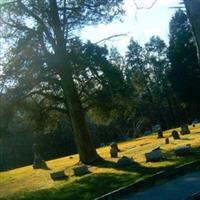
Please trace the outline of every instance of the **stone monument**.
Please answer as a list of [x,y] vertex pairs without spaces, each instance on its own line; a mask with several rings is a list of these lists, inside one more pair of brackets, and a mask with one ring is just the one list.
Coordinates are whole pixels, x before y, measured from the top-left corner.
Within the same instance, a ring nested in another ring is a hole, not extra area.
[[172,131],[172,136],[175,140],[180,139],[180,137],[179,133],[175,130]]
[[33,169],[48,169],[48,168],[44,160],[43,160],[41,155],[40,152],[39,146],[35,143],[33,145],[33,152],[34,156]]
[[189,128],[187,124],[183,124],[182,126],[181,124],[181,132],[180,130],[181,135],[191,134],[190,133],[190,132]]

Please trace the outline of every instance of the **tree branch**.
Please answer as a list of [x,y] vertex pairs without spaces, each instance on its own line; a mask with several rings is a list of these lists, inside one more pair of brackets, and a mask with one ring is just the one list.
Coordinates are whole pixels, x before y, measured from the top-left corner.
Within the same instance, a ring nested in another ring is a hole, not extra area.
[[107,37],[96,42],[94,43],[96,44],[100,44],[98,43],[105,42],[106,41],[114,38],[123,36],[127,36],[128,33],[123,33],[125,34],[117,34]]

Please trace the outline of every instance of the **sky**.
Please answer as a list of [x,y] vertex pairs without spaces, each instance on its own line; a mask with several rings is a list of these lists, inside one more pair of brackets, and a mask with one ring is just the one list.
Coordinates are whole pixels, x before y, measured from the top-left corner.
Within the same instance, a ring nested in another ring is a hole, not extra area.
[[[136,40],[142,45],[147,42],[152,35],[157,35],[161,37],[167,44],[168,42],[169,26],[169,22],[171,18],[175,12],[175,9],[171,9],[168,7],[174,6],[178,6],[179,0],[157,0],[154,6],[150,9],[136,9],[136,7],[133,0],[125,0],[124,9],[126,12],[125,16],[122,17],[123,22],[115,21],[107,25],[103,24],[96,26],[92,26],[84,28],[80,34],[84,41],[89,40],[93,42],[97,42],[104,38],[117,34],[122,34],[126,33],[128,35],[121,37],[117,37],[105,43],[109,47],[113,46],[117,48],[121,54],[124,54],[131,37]],[[144,6],[149,7],[155,0],[135,0],[139,6]]]

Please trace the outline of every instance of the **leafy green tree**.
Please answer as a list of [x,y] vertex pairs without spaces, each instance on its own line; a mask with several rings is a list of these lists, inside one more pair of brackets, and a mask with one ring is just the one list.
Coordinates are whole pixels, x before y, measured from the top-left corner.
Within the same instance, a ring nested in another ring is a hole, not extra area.
[[[166,127],[166,126],[169,127],[169,121],[168,119],[170,115],[171,119],[171,120],[175,120],[175,117],[173,109],[173,105],[171,96],[172,96],[171,90],[168,79],[168,75],[170,67],[168,58],[167,57],[167,53],[168,49],[164,41],[157,36],[152,36],[149,41],[145,44],[146,56],[146,62],[147,62],[149,66],[150,80],[150,86],[153,93],[154,99],[155,104],[156,102],[156,108],[158,117],[161,124]],[[168,115],[168,117],[166,118],[165,116]]]
[[[44,1],[36,1],[30,0],[26,1],[18,0],[11,3],[6,3],[0,6],[1,34],[9,43],[11,50],[8,59],[8,66],[16,64],[17,68],[30,70],[34,67],[35,73],[30,73],[30,79],[29,84],[25,85],[27,91],[33,90],[33,86],[37,84],[43,87],[48,86],[49,79],[42,83],[42,80],[38,83],[34,82],[35,74],[37,74],[37,66],[45,74],[52,74],[51,78],[58,80],[59,82],[60,89],[55,92],[61,92],[64,99],[64,106],[68,111],[73,129],[77,148],[81,161],[85,163],[91,163],[99,159],[99,157],[93,145],[86,124],[84,111],[75,84],[73,77],[73,65],[71,61],[71,44],[73,41],[77,32],[86,25],[95,24],[112,21],[117,16],[122,13],[121,4],[122,6],[122,1],[117,0],[95,1],[86,0],[82,1],[69,1],[65,0],[61,1],[52,0]],[[18,85],[21,83],[12,81],[12,85]],[[12,76],[17,76],[14,72]],[[48,93],[48,88],[46,88],[46,93]],[[19,73],[22,77],[24,74]],[[24,78],[29,79],[26,75]]]

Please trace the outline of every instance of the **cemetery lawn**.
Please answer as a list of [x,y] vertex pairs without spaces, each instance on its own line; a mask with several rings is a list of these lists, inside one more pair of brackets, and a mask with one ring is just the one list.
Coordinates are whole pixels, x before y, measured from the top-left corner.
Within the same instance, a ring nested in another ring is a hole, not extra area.
[[[171,136],[170,139],[170,144],[165,144],[165,138],[157,139],[157,134],[153,134],[148,136],[142,137],[125,142],[122,142],[118,145],[121,151],[118,156],[121,157],[124,155],[133,157],[137,164],[125,167],[116,167],[115,162],[119,159],[115,158],[111,159],[109,154],[110,146],[104,147],[98,149],[98,153],[106,160],[93,166],[89,166],[89,169],[92,173],[86,175],[81,177],[77,177],[73,176],[72,169],[78,162],[78,156],[74,155],[70,156],[49,161],[46,163],[51,170],[40,170],[42,169],[33,170],[32,166],[28,166],[4,172],[0,172],[0,200],[7,200],[21,199],[32,200],[44,200],[46,199],[51,200],[55,199],[76,200],[89,200],[116,189],[134,182],[138,180],[143,179],[161,170],[184,164],[196,160],[200,159],[200,124],[197,124],[195,128],[190,126],[191,134],[187,135],[181,136],[181,140],[174,140]],[[145,160],[144,154],[159,146],[167,158],[167,160],[153,163],[151,162],[146,163]],[[185,145],[190,144],[195,150],[195,154],[187,157],[176,157],[173,153],[174,149],[179,146]],[[69,177],[68,179],[54,182],[50,177],[49,172],[58,171],[63,169]],[[164,131],[164,137],[169,137],[172,130]]]

